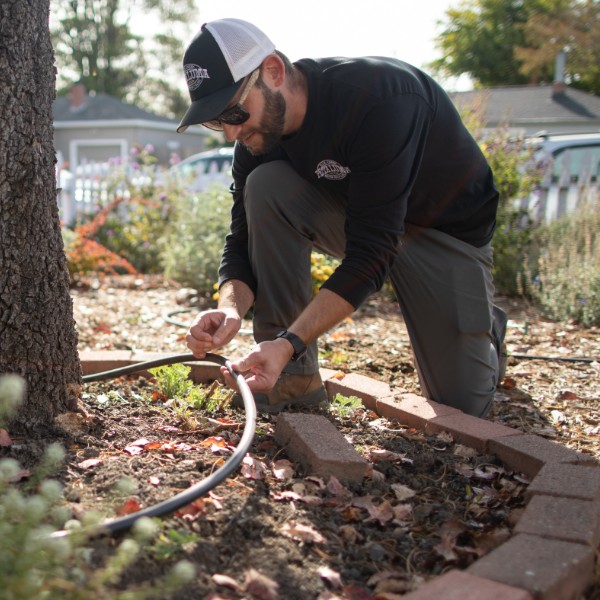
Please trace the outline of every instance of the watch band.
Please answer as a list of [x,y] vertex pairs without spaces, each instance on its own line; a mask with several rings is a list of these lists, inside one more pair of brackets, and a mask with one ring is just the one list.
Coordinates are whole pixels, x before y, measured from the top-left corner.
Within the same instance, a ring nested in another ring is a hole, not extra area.
[[292,361],[296,361],[304,355],[307,351],[307,347],[305,343],[296,335],[286,330],[284,330],[277,334],[276,338],[281,338],[285,339],[290,342],[293,348],[294,352],[291,358]]

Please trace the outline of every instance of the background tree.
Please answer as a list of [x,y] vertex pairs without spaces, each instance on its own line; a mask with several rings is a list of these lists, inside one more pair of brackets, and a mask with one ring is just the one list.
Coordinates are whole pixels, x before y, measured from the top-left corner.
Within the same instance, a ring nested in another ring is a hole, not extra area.
[[57,414],[76,410],[81,380],[75,325],[69,289],[69,279],[61,235],[56,196],[52,119],[52,105],[55,94],[55,77],[49,29],[49,0],[3,0],[0,4],[0,120],[0,332],[0,374],[15,373],[25,378],[27,385],[26,400],[14,423],[29,428],[48,427]]
[[[196,13],[193,0],[51,0],[52,19],[51,29],[58,71],[58,93],[64,93],[76,82],[83,83],[88,91],[106,93],[131,103],[171,117],[180,116],[186,105],[183,91],[167,74],[179,76],[184,40],[189,39],[188,19]],[[132,24],[141,22],[145,28],[143,35],[134,33]],[[160,32],[154,31],[159,26]]]
[[454,76],[469,74],[477,86],[513,85],[554,81],[556,55],[564,46],[569,48],[569,70],[572,83],[588,91],[595,91],[598,81],[600,35],[598,12],[600,8],[597,0],[471,0],[457,8],[446,11],[447,22],[435,41],[443,56],[429,65],[437,73]]
[[562,50],[566,52],[566,62],[565,79],[569,85],[600,95],[600,3],[596,0],[572,1],[551,14],[535,14],[530,17],[524,27],[524,37],[526,45],[515,48],[515,57],[521,62],[520,71],[532,79],[543,79],[549,64],[553,64],[558,53]]

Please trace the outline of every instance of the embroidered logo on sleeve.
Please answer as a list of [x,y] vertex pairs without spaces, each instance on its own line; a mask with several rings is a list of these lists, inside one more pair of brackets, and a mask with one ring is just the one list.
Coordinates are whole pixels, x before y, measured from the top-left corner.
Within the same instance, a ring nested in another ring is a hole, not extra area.
[[199,87],[202,83],[204,79],[209,79],[210,77],[206,68],[203,68],[195,64],[187,64],[183,66],[186,79],[187,85],[190,91],[193,91]]
[[349,168],[344,166],[333,160],[326,159],[320,162],[317,166],[315,173],[319,179],[323,178],[331,180],[339,180],[343,179],[351,172]]

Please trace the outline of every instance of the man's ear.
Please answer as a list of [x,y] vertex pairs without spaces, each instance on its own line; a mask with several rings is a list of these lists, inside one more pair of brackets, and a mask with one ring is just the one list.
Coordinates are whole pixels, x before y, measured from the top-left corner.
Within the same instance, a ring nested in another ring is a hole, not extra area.
[[282,60],[277,54],[273,53],[263,60],[261,71],[261,75],[264,82],[271,87],[275,88],[280,87],[285,83],[285,66]]

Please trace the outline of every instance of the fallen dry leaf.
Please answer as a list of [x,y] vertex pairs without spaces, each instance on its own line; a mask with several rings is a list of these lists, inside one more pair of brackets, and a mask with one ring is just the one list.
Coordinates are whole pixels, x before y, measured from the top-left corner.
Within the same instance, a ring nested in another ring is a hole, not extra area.
[[356,528],[350,525],[346,524],[339,527],[338,530],[343,539],[349,542],[356,543],[362,541],[364,538]]
[[325,580],[335,589],[340,589],[342,584],[341,574],[337,572],[327,566],[321,566],[318,570],[320,576]]
[[13,443],[8,433],[5,429],[0,429],[0,446],[4,447],[8,447],[12,445]]
[[265,479],[267,471],[266,465],[261,461],[253,457],[248,453],[243,459],[241,468],[241,472],[246,479],[259,480]]
[[128,515],[139,511],[142,507],[140,503],[134,498],[130,498],[125,501],[121,507],[117,509],[116,514],[120,516]]
[[283,480],[289,479],[293,478],[294,474],[294,469],[292,464],[289,460],[285,459],[281,459],[274,462],[272,466],[272,472],[276,479]]
[[398,501],[403,501],[416,495],[416,492],[408,486],[401,484],[392,484],[390,487],[393,491]]
[[285,536],[302,542],[325,543],[327,539],[315,529],[311,527],[293,522],[286,522],[281,528],[281,533]]
[[245,580],[244,585],[245,591],[260,600],[277,600],[279,596],[278,591],[279,587],[278,583],[253,569],[249,569],[245,574]]
[[230,588],[238,592],[243,592],[243,587],[234,579],[226,575],[218,574],[213,574],[210,579],[218,585]]
[[83,469],[87,469],[104,464],[104,463],[103,459],[97,458],[91,458],[83,461],[77,464],[78,467]]
[[175,514],[180,517],[186,518],[186,520],[191,521],[196,520],[199,516],[205,512],[205,502],[202,498],[198,498],[192,502],[182,507],[181,509],[177,510]]
[[405,454],[398,453],[390,451],[383,449],[376,449],[378,448],[369,450],[367,454],[368,459],[375,463],[382,461],[398,462],[413,463],[412,459],[407,458]]

